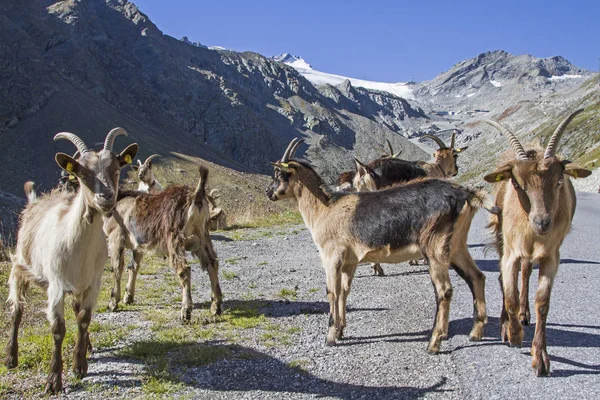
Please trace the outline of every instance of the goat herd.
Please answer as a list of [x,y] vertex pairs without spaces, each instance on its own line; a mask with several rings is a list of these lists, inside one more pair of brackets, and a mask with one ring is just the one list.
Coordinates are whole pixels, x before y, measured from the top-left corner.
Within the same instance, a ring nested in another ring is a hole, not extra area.
[[[529,324],[528,283],[533,264],[539,264],[539,280],[535,304],[537,322],[532,348],[532,364],[538,375],[549,375],[550,365],[546,348],[545,327],[551,290],[560,259],[558,249],[569,231],[577,199],[569,177],[584,178],[591,172],[555,155],[556,147],[569,122],[583,110],[576,110],[558,125],[545,150],[538,147],[525,149],[512,132],[493,121],[486,121],[508,138],[512,150],[500,158],[497,169],[483,178],[495,186],[496,202],[488,203],[485,192],[464,187],[448,180],[458,172],[456,161],[461,148],[454,148],[455,134],[449,148],[438,137],[430,136],[439,146],[433,163],[403,161],[391,153],[366,165],[356,159],[356,171],[340,174],[336,189],[327,189],[322,179],[308,163],[295,159],[294,154],[303,140],[293,139],[280,161],[274,162],[274,178],[266,193],[271,200],[294,199],[320,253],[325,271],[330,312],[326,344],[333,345],[343,337],[346,320],[346,302],[357,266],[362,262],[393,263],[425,258],[436,295],[437,308],[432,333],[427,349],[431,353],[439,352],[441,340],[447,337],[452,289],[449,273],[451,267],[468,285],[473,295],[474,319],[470,339],[482,339],[487,319],[485,297],[485,277],[469,254],[467,238],[473,217],[480,207],[490,212],[489,222],[501,260],[501,283],[504,299],[501,317],[502,339],[520,347],[524,338],[522,324]],[[66,174],[66,182],[76,185],[75,190],[59,189],[38,198],[31,182],[24,185],[29,203],[21,214],[16,250],[12,257],[8,302],[11,306],[11,325],[5,363],[9,369],[18,365],[18,331],[22,316],[27,288],[33,282],[47,290],[47,317],[52,329],[53,349],[46,391],[55,393],[62,389],[62,344],[65,334],[64,306],[65,294],[72,293],[78,329],[73,357],[73,369],[76,376],[83,377],[87,374],[87,352],[91,347],[88,329],[100,289],[102,273],[109,253],[112,261],[114,281],[109,308],[116,312],[121,294],[120,286],[125,249],[133,250],[133,266],[129,270],[125,302],[133,302],[136,278],[143,255],[149,251],[166,255],[179,278],[182,289],[181,320],[189,322],[193,306],[191,295],[191,269],[186,260],[186,251],[191,252],[208,272],[211,283],[211,313],[221,313],[222,297],[218,279],[218,260],[209,235],[209,221],[221,214],[207,190],[208,169],[200,165],[200,177],[196,187],[173,185],[163,189],[155,180],[151,168],[152,155],[145,163],[138,162],[138,174],[142,181],[138,191],[119,190],[118,182],[121,168],[132,163],[139,146],[134,143],[118,154],[112,150],[115,137],[127,134],[121,127],[108,132],[101,151],[90,150],[76,134],[62,132],[53,138],[70,140],[78,150],[74,157],[58,152],[54,158]],[[522,294],[519,299],[517,276],[522,269]],[[377,263],[375,272],[384,273]]]

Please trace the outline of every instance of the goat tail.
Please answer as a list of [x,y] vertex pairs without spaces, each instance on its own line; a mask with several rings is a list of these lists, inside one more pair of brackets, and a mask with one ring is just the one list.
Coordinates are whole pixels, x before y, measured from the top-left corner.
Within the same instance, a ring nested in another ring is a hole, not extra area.
[[208,177],[208,168],[200,164],[199,169],[200,176],[197,187],[194,193],[195,203],[200,203],[205,196],[206,192],[206,188]]
[[34,188],[34,183],[33,181],[29,181],[24,184],[24,189],[25,193],[28,203],[34,203],[37,199],[37,194]]
[[500,215],[501,211],[501,208],[493,204],[489,199],[488,194],[484,189],[478,189],[473,191],[473,195],[469,201],[469,203],[473,208],[477,209],[482,208],[489,212],[490,214],[495,215]]
[[503,254],[503,244],[502,221],[502,215],[500,210],[500,213],[490,215],[489,218],[488,223],[486,227],[489,231],[493,237],[492,241],[484,246],[484,256],[491,250],[495,250],[501,258]]

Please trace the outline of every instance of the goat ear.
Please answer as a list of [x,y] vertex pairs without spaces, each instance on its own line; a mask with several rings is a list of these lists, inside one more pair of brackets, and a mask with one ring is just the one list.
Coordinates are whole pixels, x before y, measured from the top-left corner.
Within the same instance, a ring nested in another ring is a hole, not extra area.
[[491,173],[484,176],[484,179],[486,182],[493,183],[506,180],[512,177],[512,170],[511,166],[504,166]]
[[278,162],[271,162],[271,164],[274,168],[286,173],[292,173],[296,171],[296,168],[295,163],[291,162],[287,163],[283,163],[280,161],[276,161]]
[[80,176],[81,170],[81,165],[75,160],[70,156],[64,153],[58,153],[55,155],[55,159],[58,165],[71,176],[71,175]]
[[574,178],[585,178],[591,175],[592,173],[593,172],[576,164],[568,161],[564,161],[563,165],[565,169],[564,173]]
[[120,168],[128,164],[132,164],[133,160],[133,159],[136,155],[138,151],[139,147],[137,143],[134,143],[130,145],[117,156],[118,159],[120,164]]

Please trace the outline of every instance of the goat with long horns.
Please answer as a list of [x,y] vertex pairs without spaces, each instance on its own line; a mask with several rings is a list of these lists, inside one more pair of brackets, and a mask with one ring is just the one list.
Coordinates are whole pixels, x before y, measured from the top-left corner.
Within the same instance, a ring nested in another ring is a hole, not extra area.
[[[522,325],[529,324],[530,315],[528,300],[529,279],[533,264],[539,264],[539,274],[535,305],[537,322],[531,351],[533,367],[539,377],[550,373],[550,362],[546,347],[546,321],[550,303],[550,296],[560,260],[559,249],[570,229],[576,206],[576,195],[569,177],[584,178],[590,175],[590,171],[556,155],[556,149],[563,133],[574,117],[584,110],[580,109],[567,116],[557,127],[544,150],[537,146],[526,150],[512,132],[495,121],[484,121],[498,130],[508,139],[512,150],[499,160],[497,169],[483,178],[488,182],[496,184],[496,205],[502,209],[501,214],[490,216],[490,227],[495,238],[495,245],[501,257],[500,266],[500,280],[504,298],[501,319],[501,335],[503,340],[508,340],[512,346],[521,346],[524,335]],[[519,300],[518,280],[519,266],[522,270],[522,292]]]

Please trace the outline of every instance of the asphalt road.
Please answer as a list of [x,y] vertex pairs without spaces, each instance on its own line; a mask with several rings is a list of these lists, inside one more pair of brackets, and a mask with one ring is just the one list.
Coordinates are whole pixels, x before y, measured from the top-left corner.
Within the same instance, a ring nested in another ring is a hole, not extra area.
[[[235,299],[251,287],[261,292],[267,316],[287,326],[301,328],[288,346],[269,348],[250,344],[244,349],[255,351],[259,357],[216,364],[186,373],[197,396],[225,398],[370,398],[514,398],[575,399],[600,398],[600,291],[596,288],[600,282],[600,242],[598,235],[600,195],[581,193],[572,231],[566,239],[561,250],[561,263],[552,295],[547,332],[548,350],[551,360],[551,378],[537,378],[530,366],[531,358],[529,354],[535,323],[525,329],[524,348],[511,348],[499,340],[499,322],[501,295],[498,283],[498,257],[492,250],[485,255],[483,245],[491,239],[485,229],[487,213],[479,212],[473,223],[469,239],[470,250],[479,267],[487,275],[486,294],[489,322],[484,339],[477,343],[468,342],[468,336],[472,323],[472,299],[466,284],[452,272],[454,289],[448,341],[443,342],[441,354],[433,356],[425,353],[436,306],[426,266],[411,267],[406,264],[384,265],[387,277],[372,277],[368,266],[359,267],[348,302],[346,339],[335,347],[324,347],[328,308],[324,292],[325,278],[316,249],[306,230],[286,237],[278,236],[247,241],[216,241],[220,258],[245,257],[234,265],[221,264],[223,268],[239,274],[235,281],[223,283],[227,307],[235,307]],[[285,302],[271,300],[282,287],[297,287],[297,301]],[[537,267],[531,278],[531,303],[533,308],[537,277]],[[198,279],[199,291],[209,290],[207,284]],[[302,363],[302,374],[291,366]]]

